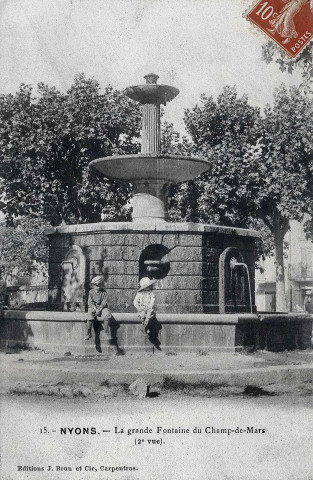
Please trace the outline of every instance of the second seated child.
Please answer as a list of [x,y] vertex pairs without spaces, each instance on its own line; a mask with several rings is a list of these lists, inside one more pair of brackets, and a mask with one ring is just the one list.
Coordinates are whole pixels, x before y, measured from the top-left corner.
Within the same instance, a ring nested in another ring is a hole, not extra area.
[[154,319],[156,315],[154,308],[155,304],[155,296],[152,290],[153,286],[157,280],[155,279],[151,279],[147,277],[143,277],[140,281],[140,286],[135,297],[134,301],[134,305],[137,310],[140,319],[145,333],[149,334],[149,324],[150,320]]

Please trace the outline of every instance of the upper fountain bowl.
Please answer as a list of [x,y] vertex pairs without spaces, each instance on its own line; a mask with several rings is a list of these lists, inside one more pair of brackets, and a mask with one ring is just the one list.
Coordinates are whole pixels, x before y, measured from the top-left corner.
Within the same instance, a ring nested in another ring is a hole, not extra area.
[[124,92],[127,96],[133,100],[137,101],[142,104],[165,104],[169,102],[175,98],[179,94],[179,90],[177,88],[170,86],[166,85],[148,84],[142,85],[132,86],[125,89]]
[[146,80],[146,84],[142,85],[132,86],[125,89],[124,92],[127,96],[133,100],[137,101],[142,104],[165,104],[169,102],[175,98],[179,94],[179,90],[174,87],[166,85],[157,85],[158,75],[151,73],[144,77]]

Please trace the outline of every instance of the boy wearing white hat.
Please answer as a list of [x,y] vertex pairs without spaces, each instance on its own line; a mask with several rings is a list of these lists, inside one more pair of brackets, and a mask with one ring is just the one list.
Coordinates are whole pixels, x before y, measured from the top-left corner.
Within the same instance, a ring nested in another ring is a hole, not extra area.
[[85,340],[89,340],[92,336],[91,329],[91,325],[94,320],[103,321],[105,325],[105,330],[108,334],[108,328],[109,321],[112,315],[108,307],[107,298],[107,292],[101,287],[102,281],[102,276],[95,276],[91,281],[92,288],[89,293],[88,300],[88,313],[92,315],[93,319],[87,318],[87,334]]
[[149,333],[148,327],[149,321],[155,317],[155,312],[153,308],[155,303],[155,296],[152,290],[153,286],[157,280],[155,279],[151,279],[147,277],[143,277],[140,281],[140,286],[135,297],[134,301],[134,305],[137,310],[138,314],[146,333]]

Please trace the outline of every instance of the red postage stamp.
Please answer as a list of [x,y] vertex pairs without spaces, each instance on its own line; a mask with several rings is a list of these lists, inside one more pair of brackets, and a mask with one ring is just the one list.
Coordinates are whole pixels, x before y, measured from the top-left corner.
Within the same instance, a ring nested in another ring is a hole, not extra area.
[[256,25],[281,47],[289,56],[296,57],[302,50],[313,38],[313,0],[260,0],[247,12],[247,19]]

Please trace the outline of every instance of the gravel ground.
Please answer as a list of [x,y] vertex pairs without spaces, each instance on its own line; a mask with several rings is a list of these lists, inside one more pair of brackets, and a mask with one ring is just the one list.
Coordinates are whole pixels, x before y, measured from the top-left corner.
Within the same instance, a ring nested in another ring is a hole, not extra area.
[[[304,366],[309,369],[313,359],[313,350],[276,353],[262,351],[247,355],[238,353],[232,354],[207,354],[183,353],[175,355],[140,353],[136,352],[123,356],[108,355],[83,357],[69,355],[60,357],[37,350],[13,350],[0,351],[0,392],[4,393],[45,395],[70,398],[83,397],[97,398],[130,396],[129,385],[146,372],[157,374],[150,382],[148,377],[135,394],[141,396],[162,394],[207,396],[206,397],[245,395],[256,396],[292,394],[301,396],[312,395],[312,382],[306,379],[278,382],[274,380],[263,384],[253,382],[253,377],[257,377],[258,371],[280,367],[286,369]],[[226,371],[226,378],[231,379],[231,372],[239,371],[246,372],[255,372],[247,385],[244,381],[237,385],[223,380],[223,374],[218,381],[200,380],[196,382],[197,375],[208,371],[218,375]],[[135,372],[132,376],[132,380],[127,381],[127,377],[120,381],[104,380],[99,382],[99,376],[109,372],[115,372],[117,377],[127,371]],[[187,371],[188,379],[183,376]],[[57,378],[61,373],[63,378]]]

